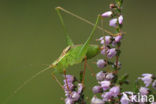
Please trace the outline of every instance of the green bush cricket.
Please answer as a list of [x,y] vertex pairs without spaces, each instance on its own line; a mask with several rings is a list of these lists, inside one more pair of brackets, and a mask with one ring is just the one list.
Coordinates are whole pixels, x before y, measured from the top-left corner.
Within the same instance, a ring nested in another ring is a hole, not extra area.
[[[67,42],[68,46],[64,49],[59,58],[55,61],[48,67],[42,70],[31,77],[27,80],[20,86],[16,89],[12,95],[8,97],[10,98],[20,90],[27,84],[32,80],[38,76],[42,73],[50,69],[53,69],[52,76],[53,74],[53,77],[62,88],[63,88],[61,84],[57,79],[54,74],[55,73],[62,73],[66,74],[66,69],[70,66],[81,63],[82,62],[85,60],[91,59],[99,53],[101,49],[98,45],[93,45],[89,44],[95,32],[96,28],[105,32],[111,35],[115,35],[110,32],[106,30],[105,31],[102,27],[98,26],[98,22],[100,18],[100,16],[98,16],[95,24],[81,17],[66,10],[60,7],[57,7],[56,10],[60,19],[62,25],[64,29],[65,33],[67,36]],[[81,44],[75,45],[70,38],[66,29],[64,23],[62,16],[60,12],[60,10],[64,11],[64,12],[69,14],[89,24],[93,26],[93,30],[91,31],[90,35],[87,40],[84,44]],[[82,83],[84,83],[85,67],[83,73],[83,78]],[[6,103],[5,101],[4,104]]]

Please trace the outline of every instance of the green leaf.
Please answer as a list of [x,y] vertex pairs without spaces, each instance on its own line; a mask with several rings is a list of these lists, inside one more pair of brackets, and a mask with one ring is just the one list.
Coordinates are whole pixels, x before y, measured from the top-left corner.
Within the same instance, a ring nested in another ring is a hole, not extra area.
[[118,84],[122,85],[123,84],[128,84],[128,80],[127,79],[129,75],[127,73],[122,76],[121,77],[118,81]]
[[115,1],[119,8],[120,7],[121,7],[123,3],[123,0],[115,0]]
[[139,89],[140,84],[138,80],[135,81],[134,91],[137,93]]

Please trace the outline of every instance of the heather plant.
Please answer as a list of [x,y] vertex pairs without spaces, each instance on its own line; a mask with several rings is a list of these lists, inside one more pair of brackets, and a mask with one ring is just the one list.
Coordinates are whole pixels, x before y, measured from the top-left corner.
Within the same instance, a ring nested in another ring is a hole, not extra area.
[[[143,76],[138,78],[135,82],[134,90],[132,91],[124,91],[123,89],[123,85],[125,84],[129,84],[128,78],[128,74],[123,74],[125,75],[119,76],[119,71],[121,68],[120,57],[121,51],[120,49],[121,45],[121,41],[124,37],[124,32],[122,31],[123,23],[123,19],[122,8],[123,0],[115,0],[115,3],[110,4],[109,8],[110,10],[105,12],[101,14],[101,25],[103,29],[103,19],[106,18],[110,18],[109,25],[110,27],[114,28],[116,32],[113,34],[111,34],[103,36],[104,32],[109,33],[106,31],[102,30],[102,36],[96,41],[99,41],[101,45],[100,48],[100,52],[102,56],[97,62],[97,66],[101,71],[96,74],[97,85],[93,86],[92,91],[94,95],[91,100],[91,104],[156,104],[155,100],[156,94],[153,89],[156,89],[156,83],[155,76],[151,74],[147,73],[141,75]],[[71,92],[71,97],[66,99],[65,102],[67,104],[74,104],[79,101],[81,101],[82,100],[79,100],[81,96],[85,96],[80,94],[75,97],[77,97],[77,101],[73,100],[72,95],[73,95]],[[83,103],[80,104],[85,104],[84,100]],[[85,87],[81,87],[82,89]],[[143,84],[141,82],[142,80]]]
[[[122,68],[122,65],[120,61],[121,49],[120,49],[122,41],[124,38],[124,33],[122,30],[124,18],[122,13],[123,5],[123,0],[116,0],[109,5],[109,10],[99,15],[98,16],[95,24],[87,20],[60,7],[57,7],[56,9],[65,33],[67,36],[67,42],[68,46],[64,49],[60,57],[55,61],[47,68],[37,73],[29,79],[24,82],[20,87],[15,90],[14,95],[29,82],[36,77],[42,73],[50,69],[54,69],[52,75],[59,85],[63,90],[65,94],[65,98],[64,100],[65,104],[86,104],[85,94],[83,93],[85,89],[85,75],[87,64],[87,60],[95,57],[96,55],[101,54],[101,58],[97,60],[96,64],[100,71],[96,73],[95,77],[98,84],[92,86],[92,91],[93,95],[90,102],[92,104],[156,104],[155,100],[156,96],[155,89],[156,91],[156,78],[153,74],[147,73],[142,74],[135,82],[134,91],[127,91],[123,89],[123,84],[130,84],[128,80],[128,74],[126,73],[119,77],[119,72]],[[69,36],[64,23],[63,18],[60,11],[62,11],[71,15],[93,26],[93,30],[91,32],[89,37],[85,43],[80,45],[75,45]],[[84,70],[79,71],[79,78],[77,78],[73,75],[66,74],[66,69],[70,66],[84,62]],[[102,30],[101,35],[97,40],[97,44],[101,45],[90,45],[90,42],[93,37],[96,29]],[[104,29],[103,24],[105,18],[109,18],[108,25],[116,31],[114,33]],[[64,85],[62,85],[60,81],[56,78],[55,73],[63,73],[63,81]],[[99,20],[101,20],[101,26],[98,25]]]

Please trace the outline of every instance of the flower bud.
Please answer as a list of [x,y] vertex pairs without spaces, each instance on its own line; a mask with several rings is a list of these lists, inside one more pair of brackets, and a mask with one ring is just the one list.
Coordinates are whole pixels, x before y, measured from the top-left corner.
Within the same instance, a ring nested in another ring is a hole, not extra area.
[[119,86],[115,86],[111,88],[110,91],[111,93],[112,91],[112,96],[117,97],[120,93],[120,87]]
[[97,62],[97,66],[100,68],[104,68],[106,66],[106,62],[102,59],[99,59]]
[[114,77],[115,76],[111,73],[107,73],[106,78],[106,80],[112,80]]
[[102,71],[98,72],[96,75],[96,79],[99,81],[101,81],[105,79],[105,73]]
[[104,101],[100,99],[95,96],[91,99],[91,104],[104,104]]
[[127,95],[125,94],[124,93],[120,100],[121,104],[129,104],[130,102],[130,101]]
[[111,4],[109,5],[110,9],[117,7],[114,5],[116,4]]
[[106,50],[104,46],[104,49],[101,50],[101,54],[104,55],[106,54]]
[[76,91],[72,92],[71,96],[73,100],[74,101],[78,101],[80,97],[80,95],[76,92],[74,92]]
[[105,44],[108,45],[112,42],[111,41],[112,37],[110,36],[105,36]]
[[121,14],[118,18],[119,24],[122,24],[123,22],[123,16]]
[[[118,66],[118,69],[121,69],[122,65],[118,60],[117,68]],[[115,63],[111,66],[114,68],[116,67],[116,62],[113,62]]]
[[121,37],[123,36],[119,35],[115,37],[115,41],[116,43],[121,42],[119,41],[123,38]]
[[67,83],[69,84],[64,84],[64,89],[65,91],[69,91],[70,89],[70,91],[73,90],[74,86],[72,83]]
[[92,89],[92,90],[94,94],[99,93],[103,92],[102,91],[102,87],[100,86],[94,86]]
[[113,14],[112,11],[108,11],[104,13],[100,16],[105,17],[109,17]]
[[114,27],[118,26],[117,25],[117,18],[113,18],[115,19],[111,19],[109,22],[109,26]]
[[108,89],[109,89],[110,85],[111,85],[110,81],[102,81],[101,83],[100,81],[101,87],[102,87],[104,91]]
[[[68,83],[72,83],[74,81],[74,77],[71,75],[66,75],[66,78]],[[64,81],[65,83],[67,82],[65,81]],[[65,76],[64,75],[64,77],[65,77]]]
[[111,99],[112,95],[112,92],[106,92],[101,95],[101,96],[103,99],[103,101],[107,101]]
[[150,84],[151,84],[153,79],[152,78],[153,75],[151,74],[146,73],[148,74],[142,74],[143,77],[139,77],[138,79],[141,79],[144,83],[147,88]]
[[78,91],[79,95],[83,90],[83,86],[82,83],[78,83]]
[[110,58],[114,57],[117,53],[115,48],[111,48],[113,49],[109,49],[108,52],[107,57]]
[[147,95],[149,93],[149,89],[145,87],[141,87],[139,90],[140,94],[143,95]]
[[74,101],[70,98],[66,98],[65,100],[65,104],[74,104]]

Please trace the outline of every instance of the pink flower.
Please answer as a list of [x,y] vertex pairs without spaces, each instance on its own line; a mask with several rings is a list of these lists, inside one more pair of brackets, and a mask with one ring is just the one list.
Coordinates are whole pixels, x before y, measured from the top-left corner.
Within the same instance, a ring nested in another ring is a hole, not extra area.
[[127,95],[125,94],[124,93],[120,100],[121,104],[129,104],[130,101]]
[[72,91],[71,97],[73,101],[78,101],[78,100],[80,97],[79,93],[78,93],[74,91],[73,93]]
[[113,14],[112,11],[108,11],[104,13],[100,16],[105,17],[109,17]]
[[110,49],[108,51],[107,57],[111,59],[113,57],[117,54],[116,49],[114,48]]
[[104,101],[103,100],[98,98],[95,96],[91,99],[91,104],[104,104]]
[[142,95],[147,95],[149,93],[149,89],[145,87],[141,87],[139,90],[139,91],[141,94]]
[[99,81],[101,81],[105,79],[105,73],[102,71],[98,72],[96,75],[96,79]]
[[123,38],[121,37],[123,36],[119,35],[115,37],[115,41],[116,43],[121,42],[119,41]]
[[102,87],[104,91],[108,89],[109,89],[110,85],[111,85],[110,81],[102,81],[101,83],[100,81],[101,87]]
[[117,18],[113,18],[115,19],[111,19],[109,22],[109,26],[114,27],[118,26],[117,25],[117,20],[118,22]]
[[115,86],[111,88],[110,91],[111,93],[112,91],[112,96],[117,97],[120,93],[120,87],[119,86]]
[[119,24],[122,24],[123,22],[123,16],[121,14],[118,18]]
[[102,92],[102,87],[100,86],[94,86],[92,89],[92,90],[94,94]]
[[101,59],[100,58],[97,62],[97,66],[100,68],[104,68],[107,64],[106,64],[105,60]]
[[138,79],[141,79],[144,83],[147,88],[150,84],[151,84],[153,79],[152,78],[153,75],[151,74],[146,73],[148,74],[142,74],[143,77],[139,77]]

